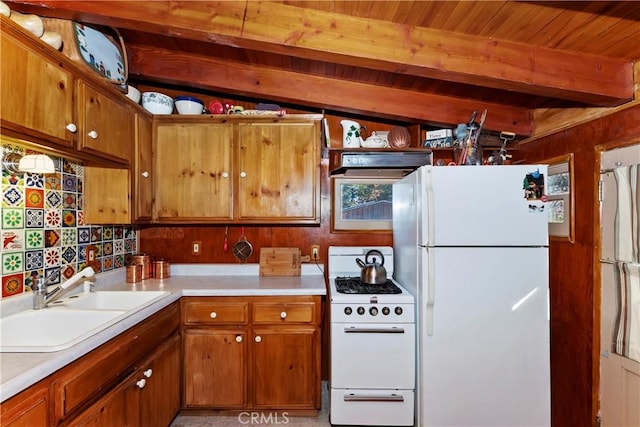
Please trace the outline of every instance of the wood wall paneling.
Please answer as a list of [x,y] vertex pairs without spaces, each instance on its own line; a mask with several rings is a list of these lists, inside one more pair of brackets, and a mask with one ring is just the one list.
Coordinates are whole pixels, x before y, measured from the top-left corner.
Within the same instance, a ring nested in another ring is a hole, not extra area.
[[640,143],[640,103],[550,135],[538,137],[520,146],[529,161],[534,162],[574,152],[575,228],[575,243],[556,241],[550,243],[551,358],[552,426],[594,426],[598,407],[599,343],[599,294],[598,251],[597,182],[599,177],[596,158],[599,144]]

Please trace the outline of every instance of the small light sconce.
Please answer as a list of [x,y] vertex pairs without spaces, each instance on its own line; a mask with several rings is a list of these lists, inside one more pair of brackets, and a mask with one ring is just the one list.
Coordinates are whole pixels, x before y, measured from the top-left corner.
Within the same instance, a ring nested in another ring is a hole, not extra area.
[[12,174],[18,174],[22,172],[25,172],[41,174],[49,174],[55,172],[55,166],[53,160],[48,156],[44,154],[30,154],[22,156],[17,153],[10,152],[3,155],[2,160],[2,167]]

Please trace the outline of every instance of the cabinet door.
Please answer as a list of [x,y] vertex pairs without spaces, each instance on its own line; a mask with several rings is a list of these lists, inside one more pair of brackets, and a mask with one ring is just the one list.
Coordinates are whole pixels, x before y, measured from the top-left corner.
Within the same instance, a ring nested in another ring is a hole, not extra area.
[[84,220],[86,224],[131,224],[130,191],[131,187],[129,170],[125,169],[90,167],[85,167],[84,190]]
[[247,360],[246,329],[185,329],[183,338],[184,376],[184,398],[185,406],[189,408],[241,408],[245,406],[246,398],[246,366]]
[[82,81],[78,81],[77,85],[78,101],[78,115],[80,124],[78,134],[79,149],[123,163],[130,162],[134,149],[135,140],[134,123],[134,115],[124,99],[120,102],[110,96],[96,90]]
[[[66,125],[73,124],[73,76],[53,61],[48,59],[40,53],[33,50],[11,35],[14,31],[8,26],[3,26],[3,33],[1,38],[0,60],[1,89],[0,104],[2,127],[10,129],[29,136],[46,139],[62,146],[73,147],[75,139],[74,133],[66,129]],[[27,37],[25,34],[17,37]]]
[[253,332],[253,368],[252,399],[255,407],[284,408],[300,408],[315,409],[320,374],[319,369],[319,334],[316,328],[256,328]]
[[319,144],[318,122],[306,123],[239,123],[239,139],[238,170],[239,180],[236,205],[238,209],[237,219],[274,222],[295,222],[308,223],[319,222]]
[[151,118],[143,113],[136,113],[136,137],[135,152],[133,169],[133,203],[134,219],[139,222],[147,222],[151,221],[152,215],[152,202],[153,198],[152,177],[153,170],[152,147],[152,133]]
[[139,421],[138,400],[139,387],[136,383],[138,380],[135,373],[128,377],[118,386],[100,399],[68,424],[71,427],[108,427],[119,426],[136,427],[140,425]]
[[175,222],[202,222],[202,220],[230,220],[232,216],[231,194],[232,186],[232,152],[233,126],[228,124],[157,124],[155,132],[155,215],[158,221]]
[[164,344],[144,363],[139,371],[138,380],[145,379],[145,386],[140,393],[140,425],[145,426],[168,426],[179,411],[180,405],[180,335],[176,336]]
[[4,402],[0,405],[1,415],[0,414],[1,425],[5,427],[21,427],[44,426],[49,425],[49,385],[47,384],[31,387],[27,393],[22,393],[9,400]]

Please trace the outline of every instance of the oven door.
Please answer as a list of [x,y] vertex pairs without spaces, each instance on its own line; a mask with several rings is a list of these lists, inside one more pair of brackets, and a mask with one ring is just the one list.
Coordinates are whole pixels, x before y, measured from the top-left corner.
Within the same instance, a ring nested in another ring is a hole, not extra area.
[[333,323],[331,327],[331,388],[368,389],[414,389],[415,379],[415,324],[365,323]]

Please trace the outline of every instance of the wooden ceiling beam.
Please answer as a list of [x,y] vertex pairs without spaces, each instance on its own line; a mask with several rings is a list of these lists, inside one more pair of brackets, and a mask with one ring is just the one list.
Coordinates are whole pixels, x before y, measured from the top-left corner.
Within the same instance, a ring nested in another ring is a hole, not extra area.
[[412,121],[434,125],[453,125],[467,122],[472,111],[488,109],[485,129],[497,131],[508,130],[523,136],[530,136],[532,129],[530,110],[501,105],[417,92],[273,69],[155,48],[148,46],[129,45],[128,49],[131,59],[129,73],[149,80],[257,98],[262,97],[271,101],[310,106],[320,109],[331,110],[395,120]]
[[633,64],[615,59],[535,47],[522,44],[350,16],[272,2],[237,1],[203,2],[131,1],[126,3],[109,1],[87,2],[46,0],[13,2],[20,8],[60,17],[250,49],[380,70],[575,101],[598,106],[615,106],[633,99]]

